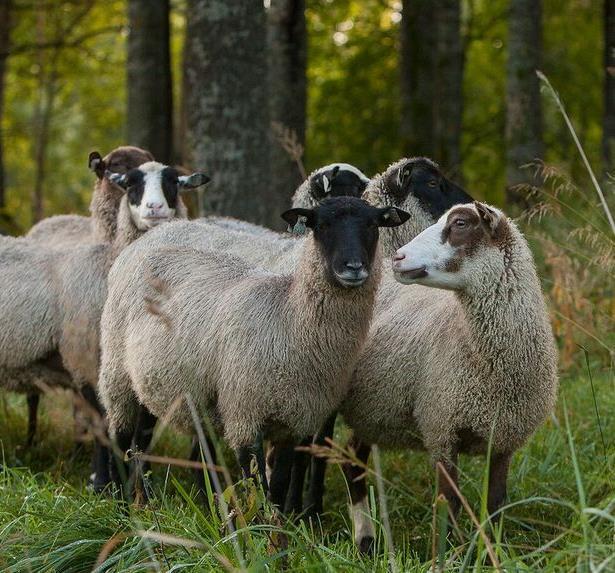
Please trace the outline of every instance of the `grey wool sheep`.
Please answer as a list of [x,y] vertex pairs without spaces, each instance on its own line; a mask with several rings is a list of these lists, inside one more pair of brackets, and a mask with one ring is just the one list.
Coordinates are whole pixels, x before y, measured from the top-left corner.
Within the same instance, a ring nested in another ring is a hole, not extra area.
[[[158,246],[154,233],[131,246],[119,256],[109,276],[109,293],[102,319],[102,361],[98,390],[108,415],[109,430],[123,452],[129,447],[136,427],[139,405],[183,431],[193,432],[193,420],[184,398],[189,394],[202,414],[208,418],[236,452],[245,475],[250,475],[248,450],[262,435],[292,454],[292,445],[307,435],[314,433],[343,399],[353,364],[368,331],[381,267],[378,246],[378,227],[400,225],[408,215],[393,207],[377,209],[357,198],[329,198],[314,209],[291,209],[282,215],[292,225],[302,216],[313,232],[302,244],[295,273],[276,274],[229,255],[192,247]],[[269,493],[273,502],[281,505],[285,497],[290,467],[288,462],[271,483]],[[156,300],[157,311],[152,313],[145,301]],[[168,421],[170,405],[180,403]]]
[[89,167],[96,173],[97,177],[90,206],[91,217],[76,215],[59,215],[46,218],[34,225],[26,235],[28,239],[46,246],[62,248],[66,246],[103,242],[111,240],[115,229],[115,218],[123,193],[104,176],[106,172],[124,174],[138,166],[154,159],[150,152],[134,146],[120,146],[112,151],[103,158],[96,152],[89,156]]
[[112,218],[113,199],[107,208],[93,212],[102,216],[95,224],[105,236],[114,239],[90,245],[47,248],[27,239],[2,239],[0,243],[0,381],[3,386],[13,390],[32,392],[38,390],[37,381],[43,374],[45,384],[55,381],[83,393],[88,400],[96,397],[91,390],[97,383],[99,358],[99,321],[106,295],[106,278],[112,263],[121,250],[151,228],[173,217],[185,217],[185,208],[178,194],[179,188],[201,185],[208,179],[200,173],[178,178],[175,170],[155,162],[147,162],[123,175],[109,173],[107,185],[115,185],[122,198]]
[[[456,483],[458,453],[485,454],[491,438],[488,499],[489,513],[495,513],[506,497],[506,480],[510,458],[553,410],[558,386],[557,352],[531,251],[515,224],[497,209],[477,202],[453,208],[394,255],[393,269],[399,284],[393,305],[375,318],[367,341],[353,373],[350,391],[342,406],[342,414],[355,433],[352,442],[360,459],[367,461],[372,443],[386,447],[426,449]],[[369,551],[375,535],[368,514],[364,470],[351,465],[346,468],[351,492],[355,540],[361,550]],[[460,502],[441,471],[438,486],[456,512]]]

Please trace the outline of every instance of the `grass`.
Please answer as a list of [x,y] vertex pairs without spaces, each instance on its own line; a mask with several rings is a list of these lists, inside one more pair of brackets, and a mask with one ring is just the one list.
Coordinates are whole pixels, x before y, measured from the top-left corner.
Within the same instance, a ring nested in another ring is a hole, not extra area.
[[[91,493],[86,488],[90,443],[75,455],[70,402],[65,394],[56,393],[44,399],[40,443],[29,453],[19,447],[25,436],[26,400],[18,395],[0,397],[0,442],[3,452],[3,469],[0,473],[0,570],[9,572],[162,571],[275,570],[308,571],[431,571],[434,541],[433,531],[434,473],[424,453],[381,452],[381,474],[393,541],[387,542],[374,478],[370,495],[378,533],[375,557],[360,557],[354,548],[347,511],[347,487],[338,466],[330,467],[326,505],[327,511],[319,525],[278,523],[251,483],[238,494],[236,533],[230,536],[228,525],[215,513],[206,512],[194,498],[190,472],[179,468],[157,465],[152,476],[154,496],[147,507],[125,507],[116,500]],[[587,371],[563,379],[557,412],[516,456],[510,473],[509,502],[500,531],[482,523],[503,571],[615,571],[615,381],[611,373]],[[472,521],[463,513],[459,523],[460,534],[436,550],[445,553],[447,571],[491,570],[489,557]],[[483,482],[485,466],[481,458],[462,458],[460,488],[479,519],[484,505]],[[188,457],[189,442],[167,431],[157,446],[158,454]],[[271,549],[281,531],[288,537],[288,549]],[[343,443],[345,430],[340,426],[335,437]]]

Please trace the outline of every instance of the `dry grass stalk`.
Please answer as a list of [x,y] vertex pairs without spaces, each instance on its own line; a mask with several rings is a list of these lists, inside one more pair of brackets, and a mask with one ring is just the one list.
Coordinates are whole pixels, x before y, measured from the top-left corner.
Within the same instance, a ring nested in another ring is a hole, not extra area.
[[271,130],[276,140],[289,156],[296,164],[302,180],[306,180],[307,176],[305,168],[302,159],[304,152],[304,147],[300,142],[296,131],[276,121],[272,121],[271,124]]

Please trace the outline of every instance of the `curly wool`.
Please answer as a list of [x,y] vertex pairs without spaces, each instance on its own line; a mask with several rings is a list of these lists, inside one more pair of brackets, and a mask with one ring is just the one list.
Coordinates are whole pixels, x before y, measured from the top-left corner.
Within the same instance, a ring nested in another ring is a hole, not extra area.
[[311,237],[304,241],[297,270],[293,275],[279,275],[258,269],[240,259],[194,248],[152,248],[157,242],[154,232],[122,253],[110,273],[109,294],[102,320],[102,364],[98,392],[107,411],[111,432],[132,431],[139,401],[157,416],[167,418],[170,405],[180,403],[170,422],[180,430],[193,431],[192,418],[182,398],[189,392],[201,413],[205,413],[233,448],[251,444],[261,430],[271,439],[296,439],[315,432],[343,398],[354,362],[368,330],[379,273],[373,271],[363,288],[345,289],[331,286],[324,274],[322,258]]
[[353,374],[350,391],[341,409],[346,421],[362,441],[392,447],[426,448],[435,461],[450,459],[454,452],[484,453],[493,427],[493,452],[512,453],[522,445],[553,409],[557,390],[557,352],[531,252],[524,238],[512,222],[506,221],[510,235],[504,253],[493,247],[485,249],[476,258],[476,281],[463,292],[454,292],[414,285],[397,287],[393,304],[374,319],[369,337]]

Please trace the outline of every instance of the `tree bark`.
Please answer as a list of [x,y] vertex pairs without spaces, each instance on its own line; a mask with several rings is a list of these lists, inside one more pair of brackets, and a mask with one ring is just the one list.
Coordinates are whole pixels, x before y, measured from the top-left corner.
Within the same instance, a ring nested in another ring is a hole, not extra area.
[[6,70],[10,39],[10,8],[11,0],[0,0],[0,218],[2,217],[3,211],[6,206],[6,197],[3,148],[4,140],[4,133],[2,129],[2,121],[4,117],[4,94]]
[[542,39],[542,0],[511,0],[509,19],[509,38],[507,71],[506,123],[507,201],[522,207],[526,204],[518,185],[538,185],[531,169],[521,169],[523,165],[543,157],[542,124],[542,115],[539,84],[536,72],[541,67]]
[[605,0],[604,7],[604,78],[604,110],[603,131],[602,150],[604,171],[611,173],[615,170],[615,0]]
[[404,0],[401,24],[401,77],[402,109],[401,130],[403,150],[406,155],[426,155],[438,161],[447,172],[461,173],[461,158],[460,147],[463,99],[462,87],[463,82],[464,52],[460,27],[461,0]]
[[403,0],[402,17],[400,26],[401,38],[401,56],[400,61],[401,83],[401,127],[402,149],[407,156],[420,155],[435,157],[436,148],[434,94],[436,66],[436,53],[433,48],[434,40],[433,0]]
[[187,42],[185,71],[188,84],[188,99],[186,103],[188,137],[192,155],[190,163],[193,167],[206,170],[213,177],[205,193],[206,205],[210,211],[262,223],[268,223],[278,219],[277,207],[271,203],[269,157],[269,118],[267,85],[266,18],[263,0],[188,0]]
[[[269,84],[269,98],[272,135],[271,153],[270,157],[272,178],[271,183],[275,204],[281,207],[290,203],[293,190],[302,182],[302,173],[291,148],[295,147],[295,155],[299,152],[298,145],[304,148],[305,142],[306,87],[306,43],[305,0],[271,0],[268,16]],[[296,146],[292,144],[286,136],[294,133]]]
[[129,31],[127,47],[127,143],[148,149],[159,162],[170,163],[173,158],[172,144],[173,138],[173,103],[170,55],[169,0],[128,0]]
[[463,103],[464,48],[461,35],[461,0],[437,0],[436,7],[436,25],[437,35],[436,58],[436,93],[433,101],[436,109],[435,116],[436,120],[435,131],[436,141],[435,158],[443,167],[447,174],[455,174],[458,181],[461,175],[461,153],[460,149]]

